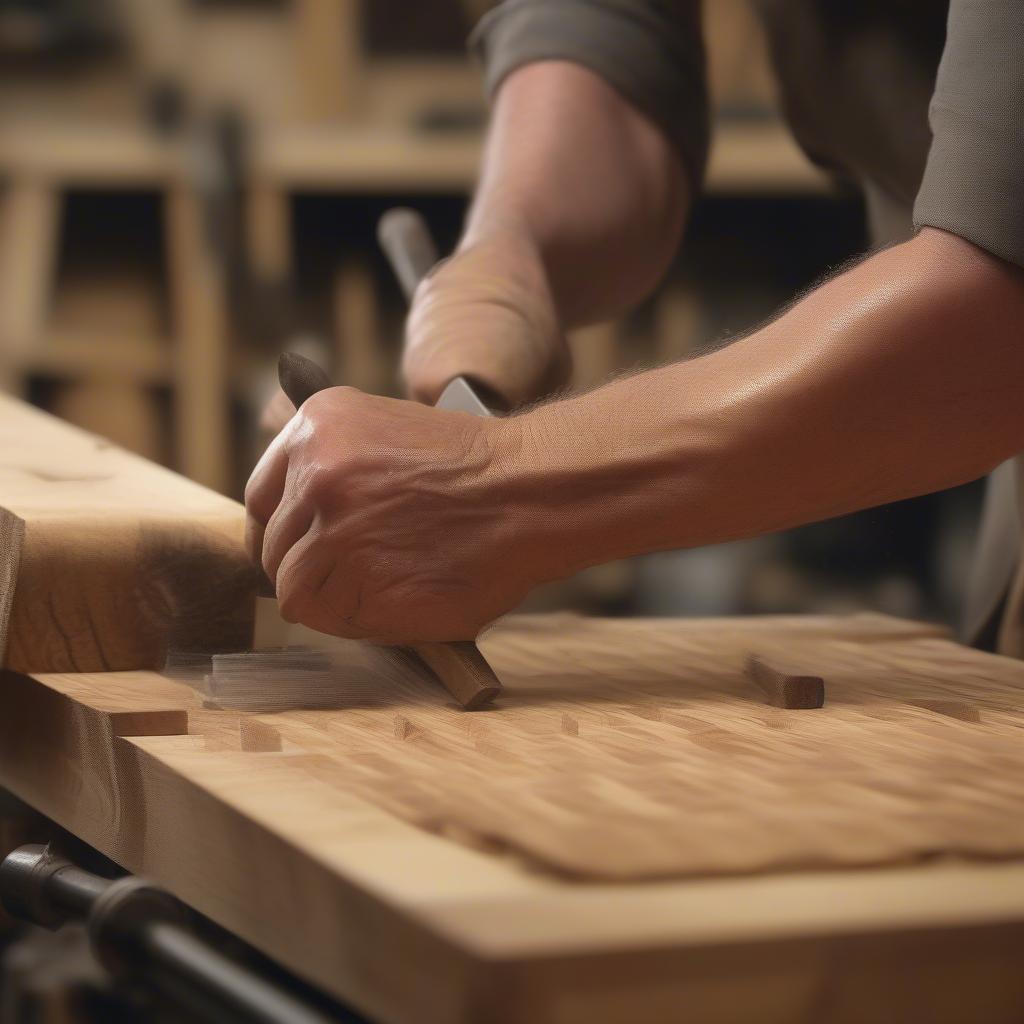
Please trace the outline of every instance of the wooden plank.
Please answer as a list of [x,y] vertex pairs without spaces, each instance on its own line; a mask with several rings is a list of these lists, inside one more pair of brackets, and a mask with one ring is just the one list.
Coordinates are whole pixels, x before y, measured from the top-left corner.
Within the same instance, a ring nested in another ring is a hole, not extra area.
[[74,121],[40,123],[38,118],[22,117],[4,121],[0,135],[0,172],[30,181],[58,182],[64,187],[158,187],[185,176],[189,163],[186,148],[144,128],[138,120],[81,123]]
[[136,334],[114,335],[97,328],[48,330],[36,346],[15,354],[11,363],[23,372],[43,372],[61,378],[93,375],[116,376],[147,383],[166,384],[172,377],[173,351],[169,339]]
[[[1024,864],[945,861],[867,871],[807,871],[610,884],[589,882],[530,867],[496,848],[429,831],[394,816],[347,784],[369,764],[333,730],[341,715],[371,735],[376,712],[389,723],[391,744],[414,748],[430,742],[430,728],[416,733],[425,713],[438,711],[419,690],[386,707],[269,716],[203,710],[194,691],[154,674],[137,672],[4,677],[4,715],[0,717],[0,782],[127,867],[146,875],[308,978],[384,1022],[436,1024],[470,1021],[564,1024],[677,1020],[680,1005],[694,1021],[862,1020],[1015,1021],[1024,995],[1024,983],[1012,953],[1024,939]],[[924,629],[879,618],[857,619],[615,623],[554,617],[509,623],[490,634],[487,651],[508,681],[509,697],[550,717],[565,741],[557,708],[543,702],[554,687],[573,694],[576,717],[610,712],[607,690],[584,656],[577,678],[564,678],[568,653],[590,649],[616,680],[626,659],[654,646],[645,677],[666,682],[684,661],[704,672],[732,634],[735,650],[774,635],[780,643],[811,642],[904,665],[950,657],[969,688],[1006,672],[1019,683],[1020,666],[963,650]],[[482,747],[510,708],[464,717]],[[742,658],[729,648],[719,667],[742,675]],[[599,844],[610,836],[596,815],[589,841]],[[539,756],[550,741],[540,731],[526,754]],[[707,713],[708,695],[700,692],[691,701],[693,714]],[[414,726],[395,731],[396,715]]]
[[242,545],[244,522],[241,506],[11,398],[0,397],[0,502],[8,515],[24,522],[24,536],[13,587],[3,586],[0,604],[9,603],[6,666],[23,671],[124,669],[162,666],[168,644],[240,649],[250,644],[255,580]]
[[[407,117],[373,129],[351,124],[270,127],[256,142],[254,179],[282,189],[417,193],[464,192],[473,188],[479,167],[481,135],[476,131],[446,133],[410,130]],[[102,187],[161,187],[187,179],[188,153],[178,142],[164,140],[132,123],[99,123],[86,128],[74,123],[40,126],[27,120],[0,131],[0,169],[6,173],[51,178],[69,186]],[[830,194],[835,190],[826,174],[809,162],[781,123],[770,121],[763,124],[723,123],[717,127],[708,169],[706,189],[712,194]],[[475,90],[479,91],[479,75],[471,69]],[[401,74],[402,83],[411,80],[408,73]]]

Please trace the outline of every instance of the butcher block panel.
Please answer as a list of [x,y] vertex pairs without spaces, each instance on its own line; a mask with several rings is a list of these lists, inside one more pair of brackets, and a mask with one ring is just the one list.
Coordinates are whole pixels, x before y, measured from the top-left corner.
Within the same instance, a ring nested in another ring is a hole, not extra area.
[[[773,1021],[1019,1021],[1024,992],[1018,956],[1024,945],[1024,843],[1018,830],[1024,777],[1018,752],[1024,669],[1013,661],[962,649],[934,628],[880,617],[613,621],[555,616],[512,618],[482,638],[507,690],[492,710],[466,714],[435,684],[409,676],[373,691],[339,672],[336,708],[266,712],[210,708],[192,688],[151,672],[5,676],[0,724],[0,782],[133,871],[147,875],[301,974],[382,1021],[394,1022]],[[751,653],[822,677],[826,693],[821,709],[774,707],[746,672]]]
[[184,650],[238,650],[251,644],[256,576],[243,549],[244,513],[239,504],[12,398],[0,394],[0,664],[21,671],[97,671],[162,667],[169,646]]

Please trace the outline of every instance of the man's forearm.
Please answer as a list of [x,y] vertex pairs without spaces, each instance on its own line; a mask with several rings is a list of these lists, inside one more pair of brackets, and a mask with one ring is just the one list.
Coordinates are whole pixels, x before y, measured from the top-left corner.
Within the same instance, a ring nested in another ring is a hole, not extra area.
[[512,73],[499,90],[488,138],[481,179],[461,247],[500,238],[508,251],[510,274],[521,264],[528,279],[533,261],[539,261],[564,328],[609,317],[638,301],[655,285],[675,252],[689,202],[687,181],[678,156],[660,129],[593,73],[573,63],[551,61],[528,65]]
[[554,577],[594,563],[653,550],[701,545],[772,531],[955,485],[979,476],[1024,446],[1021,383],[1024,379],[1024,275],[953,236],[929,229],[913,241],[876,255],[810,294],[771,325],[715,354],[611,383],[587,395],[539,408],[510,422],[508,440],[521,458],[508,495]]

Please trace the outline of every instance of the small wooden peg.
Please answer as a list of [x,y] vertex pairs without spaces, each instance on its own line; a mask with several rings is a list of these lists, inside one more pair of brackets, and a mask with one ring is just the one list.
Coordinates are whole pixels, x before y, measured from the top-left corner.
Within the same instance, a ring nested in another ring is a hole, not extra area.
[[764,693],[770,705],[787,709],[820,709],[824,703],[824,680],[819,676],[805,673],[768,662],[759,655],[751,654],[747,663],[747,675]]
[[415,645],[411,648],[429,668],[442,684],[465,710],[475,710],[491,702],[503,690],[500,682],[474,642],[424,643]]

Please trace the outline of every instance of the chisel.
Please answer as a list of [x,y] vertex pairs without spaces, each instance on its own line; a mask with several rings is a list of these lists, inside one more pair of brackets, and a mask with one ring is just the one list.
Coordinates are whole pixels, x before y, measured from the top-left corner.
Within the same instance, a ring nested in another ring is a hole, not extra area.
[[[501,683],[473,640],[443,643],[419,643],[411,648],[459,703],[468,710],[476,709],[493,700],[501,690]],[[378,232],[379,241],[390,261],[406,296],[409,300],[419,282],[437,261],[436,252],[425,223],[415,211],[400,208],[389,211],[382,217]],[[280,386],[297,409],[312,395],[333,385],[325,371],[311,360],[294,353],[284,353],[279,360]],[[449,383],[436,404],[437,408],[487,416],[494,415],[481,397],[479,388],[466,378],[458,377]]]

